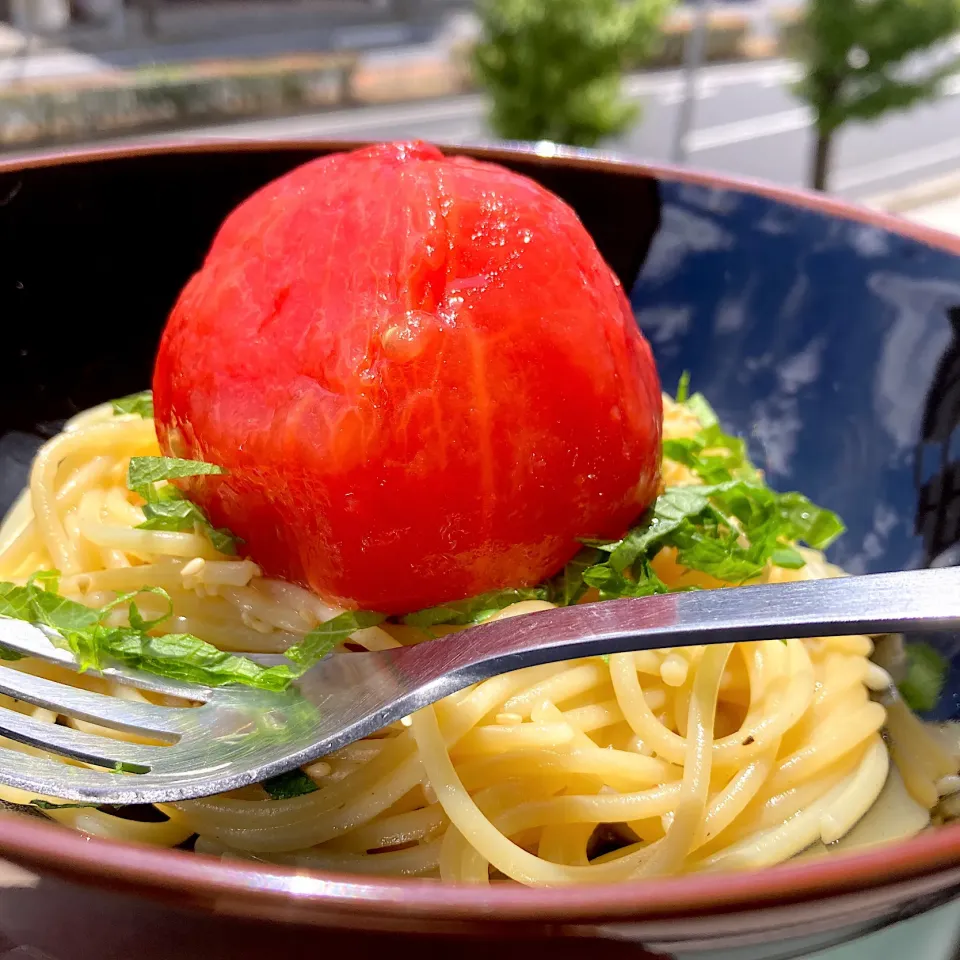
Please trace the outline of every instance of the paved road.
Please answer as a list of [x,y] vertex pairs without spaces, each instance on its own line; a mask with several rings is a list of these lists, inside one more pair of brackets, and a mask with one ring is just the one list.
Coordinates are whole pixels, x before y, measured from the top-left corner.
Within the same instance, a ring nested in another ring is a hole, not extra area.
[[[804,108],[787,90],[796,68],[784,61],[709,67],[701,75],[688,163],[701,168],[792,185],[805,183],[811,147],[810,119]],[[852,126],[839,137],[832,188],[841,194],[860,199],[960,168],[960,82],[953,82],[943,100],[889,118],[877,124]],[[482,97],[474,95],[427,102],[240,123],[191,131],[190,136],[231,140],[314,137],[380,139],[419,137],[445,143],[477,143],[489,140]],[[629,78],[628,89],[644,105],[643,121],[630,134],[610,146],[629,157],[667,160],[682,89],[681,78],[676,71]]]

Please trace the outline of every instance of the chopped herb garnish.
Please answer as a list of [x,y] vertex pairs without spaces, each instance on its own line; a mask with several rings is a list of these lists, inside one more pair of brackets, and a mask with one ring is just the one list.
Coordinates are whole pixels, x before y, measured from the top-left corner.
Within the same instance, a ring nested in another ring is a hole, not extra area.
[[41,585],[43,589],[56,593],[59,592],[59,585],[61,577],[60,571],[56,569],[40,570],[33,573],[28,580],[29,583],[37,583]]
[[698,419],[702,428],[706,429],[719,425],[719,419],[712,407],[703,395],[698,392],[690,396],[685,405]]
[[806,564],[802,554],[791,546],[783,546],[775,549],[770,556],[770,562],[775,566],[787,569],[800,569]]
[[565,606],[576,604],[591,586],[584,581],[584,574],[587,569],[598,563],[601,554],[597,548],[586,546],[565,566],[563,570],[549,585],[549,599],[558,605]]
[[941,653],[928,644],[919,642],[906,644],[907,669],[906,676],[898,685],[899,692],[909,707],[914,711],[921,712],[932,710],[937,705],[949,671],[949,663]]
[[277,800],[293,798],[314,792],[318,789],[317,783],[300,769],[298,769],[270,778],[261,784],[271,798]]
[[798,493],[779,494],[766,486],[759,470],[750,461],[744,439],[723,432],[716,414],[701,393],[688,396],[690,378],[685,372],[678,386],[678,401],[696,416],[702,428],[692,437],[664,441],[663,456],[687,466],[702,483],[666,488],[640,521],[619,541],[583,539],[584,548],[550,584],[549,599],[563,606],[580,601],[587,588],[598,589],[601,599],[643,596],[691,587],[670,588],[655,574],[652,562],[662,548],[674,548],[678,565],[729,583],[740,583],[758,578],[769,564],[797,570],[805,565],[804,557],[792,544],[801,542],[822,551],[845,529],[837,516]]
[[706,484],[714,484],[733,479],[759,479],[759,473],[749,461],[744,440],[724,433],[717,423],[701,430],[695,437],[664,440],[663,457],[685,465]]
[[84,666],[97,669],[106,662],[114,660],[146,672],[190,683],[213,686],[237,683],[261,689],[278,691],[285,689],[297,673],[285,666],[264,667],[249,658],[225,652],[193,635],[185,634],[168,634],[156,637],[130,627],[105,628],[100,626],[89,634],[69,637],[70,647]]
[[0,615],[11,618],[44,624],[58,630],[83,630],[93,627],[100,619],[99,612],[84,605],[62,597],[33,583],[22,586],[0,581]]
[[677,387],[675,401],[679,404],[684,404],[688,401],[690,380],[690,372],[685,370],[681,375]]
[[[729,485],[734,481],[743,481],[742,494],[749,487],[756,491],[764,491],[775,500],[779,523],[776,536],[783,543],[801,541],[818,550],[824,549],[844,531],[843,524],[835,513],[815,505],[804,495],[794,492],[779,494],[773,492],[763,483],[761,474],[749,460],[743,439],[723,433],[711,410],[706,417],[708,424],[694,437],[664,441],[663,457],[685,465],[708,486],[725,487],[729,496],[737,488]],[[794,568],[804,565],[802,558],[793,548],[773,550],[769,559],[777,565]],[[752,493],[753,500],[766,499],[763,493]],[[699,395],[694,395],[688,403],[689,407]]]
[[794,492],[778,495],[781,516],[785,524],[784,535],[786,539],[803,541],[814,549],[823,550],[845,531],[843,523],[835,513],[812,504],[804,495]]
[[38,808],[41,810],[55,810],[68,809],[91,808],[96,809],[99,805],[88,803],[58,803],[37,799],[30,800],[30,805]]
[[117,761],[109,770],[110,773],[124,773],[141,774],[149,772],[150,768],[142,765],[121,761]]
[[152,419],[154,415],[152,392],[148,390],[111,401],[111,404],[115,415],[134,414],[146,419]]
[[[198,530],[207,536],[217,551],[226,555],[236,555],[241,541],[225,528],[215,528],[200,508],[177,492],[175,498],[165,493],[164,498],[153,502],[148,500],[143,507],[145,522],[139,525],[137,529],[176,531],[191,531]],[[176,491],[175,487],[168,487],[163,490]]]
[[[273,691],[282,690],[356,630],[369,626],[383,619],[380,615],[363,612],[347,612],[318,627],[286,652],[292,664],[266,667],[249,658],[221,651],[215,646],[189,634],[168,634],[153,637],[149,632],[170,617],[172,610],[169,595],[158,586],[122,595],[101,609],[94,609],[45,590],[33,582],[23,586],[0,582],[0,616],[44,624],[56,630],[62,639],[62,645],[74,654],[82,670],[99,669],[113,661],[163,677],[209,686],[218,686],[235,683]],[[142,594],[158,595],[167,602],[167,611],[152,620],[143,619],[135,599]],[[129,625],[111,626],[103,622],[112,611],[126,606]]]
[[163,457],[133,457],[130,461],[128,472],[128,488],[137,491],[143,486],[161,481],[201,475],[218,475],[226,472],[223,468],[215,464],[194,460]]
[[[723,582],[740,583],[759,577],[770,562],[793,569],[804,566],[803,557],[790,543],[802,539],[820,548],[840,525],[835,515],[809,504],[801,510],[793,494],[780,495],[756,480],[730,479],[718,484],[669,487],[660,495],[641,522],[616,543],[589,541],[590,545],[608,553],[607,560],[584,571],[583,581],[600,590],[601,598],[648,595],[668,590],[653,572],[650,562],[664,546],[676,549],[678,565],[707,574]],[[802,513],[803,523],[796,518]]]
[[[665,440],[663,447],[664,457],[684,465],[702,481],[704,486],[667,489],[663,497],[674,495],[678,489],[697,491],[710,502],[700,510],[691,500],[673,512],[681,515],[663,544],[678,547],[680,563],[729,581],[756,576],[767,562],[793,570],[804,566],[804,558],[791,544],[802,542],[817,550],[823,550],[845,530],[837,514],[815,505],[806,497],[796,492],[776,493],[765,485],[761,473],[750,461],[744,439],[724,432],[714,411],[701,394],[693,394],[684,404],[700,421],[701,429],[694,437]],[[664,511],[660,499],[653,509],[653,526]],[[625,543],[639,536],[632,530]]]
[[301,641],[286,650],[285,656],[289,659],[305,668],[318,662],[332,650],[345,641],[355,632],[377,625],[385,619],[382,614],[364,611],[347,611],[319,625],[305,635]]
[[442,624],[457,625],[468,625],[482,622],[514,603],[529,600],[543,600],[548,598],[548,591],[544,586],[534,588],[513,588],[487,593],[468,599],[425,609],[405,616],[402,621],[406,625],[424,628]]
[[629,576],[622,571],[618,571],[608,563],[595,565],[584,571],[584,582],[589,586],[598,589],[601,600],[628,597],[640,597],[669,592],[669,588],[656,575],[646,560],[636,562]]
[[228,555],[235,555],[241,541],[227,529],[214,527],[201,508],[183,496],[177,487],[165,482],[172,479],[203,475],[216,475],[225,473],[222,467],[201,461],[159,457],[136,457],[131,459],[128,471],[128,488],[146,500],[143,509],[145,520],[138,528],[149,530],[182,531],[198,531],[206,535],[218,552]]

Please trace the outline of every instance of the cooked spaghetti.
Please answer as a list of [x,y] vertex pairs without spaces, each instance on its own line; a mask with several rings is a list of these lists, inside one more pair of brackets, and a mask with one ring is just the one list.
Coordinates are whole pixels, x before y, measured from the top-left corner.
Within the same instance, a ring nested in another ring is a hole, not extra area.
[[[766,866],[847,837],[862,844],[908,835],[928,826],[941,793],[952,793],[959,765],[955,750],[930,734],[896,697],[884,708],[869,692],[891,688],[890,675],[871,661],[872,639],[858,636],[668,649],[532,667],[479,683],[379,733],[309,765],[286,791],[255,786],[227,795],[163,806],[164,820],[129,819],[123,812],[48,805],[47,816],[95,836],[174,846],[194,838],[197,852],[350,872],[429,877],[476,884],[503,877],[527,884],[598,883],[677,873]],[[0,528],[0,580],[22,585],[42,571],[58,570],[60,595],[97,609],[130,592],[159,587],[169,596],[173,615],[152,627],[154,634],[191,634],[229,651],[280,652],[341,612],[299,586],[262,576],[256,562],[219,552],[205,531],[144,529],[144,500],[126,486],[130,457],[159,455],[153,419],[103,406],[76,417],[36,455],[28,487]],[[336,655],[429,641],[430,630],[390,621],[355,632]],[[38,661],[19,660],[11,667],[130,699],[153,695],[87,673],[78,675]],[[676,551],[666,546],[652,558],[653,572],[669,587],[724,585],[679,563]],[[757,582],[842,575],[816,551],[802,549],[802,567],[766,564]],[[664,435],[668,441],[696,436],[701,424],[688,406],[665,399]],[[114,737],[133,738],[2,697],[1,706]],[[663,482],[669,489],[701,482],[679,461],[664,459]],[[147,593],[136,601],[145,619],[164,616],[166,599]],[[535,598],[506,606],[493,616],[507,617],[551,606]],[[0,798],[21,805],[38,798],[0,786]],[[5,741],[3,746],[32,753],[32,748]],[[119,608],[110,622],[125,622]]]

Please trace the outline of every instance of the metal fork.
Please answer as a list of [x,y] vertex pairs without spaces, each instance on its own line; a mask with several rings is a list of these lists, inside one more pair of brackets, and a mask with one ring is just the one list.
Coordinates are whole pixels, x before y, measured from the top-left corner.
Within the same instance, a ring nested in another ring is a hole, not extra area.
[[[132,686],[198,702],[200,707],[166,707],[94,693],[0,665],[0,692],[62,715],[151,738],[158,744],[137,744],[38,720],[0,707],[0,736],[95,766],[68,765],[46,755],[0,747],[0,782],[39,794],[90,803],[129,804],[181,800],[235,789],[290,770],[336,750],[473,683],[520,668],[579,657],[689,645],[823,636],[960,629],[960,567],[662,595],[560,608],[490,622],[425,644],[373,653],[331,653],[286,691],[275,693],[235,686],[212,689],[163,679],[124,667],[108,667],[101,674]],[[0,644],[21,653],[77,670],[73,656],[53,644],[45,627],[0,618]]]

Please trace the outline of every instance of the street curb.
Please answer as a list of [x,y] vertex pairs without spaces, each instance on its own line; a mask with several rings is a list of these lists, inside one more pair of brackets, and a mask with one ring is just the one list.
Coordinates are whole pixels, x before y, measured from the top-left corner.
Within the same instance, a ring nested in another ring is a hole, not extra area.
[[864,206],[894,214],[903,214],[927,205],[951,199],[960,195],[960,171],[930,179],[899,190],[875,196],[861,202]]

